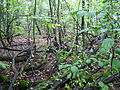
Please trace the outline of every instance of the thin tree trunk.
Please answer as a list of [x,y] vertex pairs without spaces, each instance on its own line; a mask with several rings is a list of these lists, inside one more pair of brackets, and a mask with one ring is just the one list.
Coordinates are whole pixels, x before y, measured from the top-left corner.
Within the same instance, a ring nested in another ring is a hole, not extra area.
[[[83,50],[85,50],[85,35],[83,31],[82,34],[82,38],[83,46]],[[82,16],[81,29],[82,31],[84,28],[84,16]],[[85,2],[86,1],[82,0],[82,8],[84,11]]]
[[[50,13],[51,17],[52,23],[54,23],[53,16],[53,12],[51,0],[49,0]],[[53,41],[54,46],[58,46],[56,34],[56,29],[55,28],[51,28],[53,29],[54,37],[54,43]]]
[[0,39],[2,46],[6,47],[4,46],[6,46],[4,42],[2,37],[2,33],[4,33],[2,30],[2,13],[3,15],[2,10],[3,6],[2,5],[3,1],[1,0],[0,3],[1,3],[0,8],[1,8],[0,11],[1,15],[0,13]]
[[62,39],[61,35],[61,31],[60,20],[60,12],[59,14],[60,10],[59,11],[60,7],[60,0],[58,0],[58,4],[57,13],[58,23],[58,27],[59,39],[59,48],[60,50],[62,46],[62,42],[61,37]]
[[[35,40],[35,19],[33,19],[33,43],[34,45],[36,41]],[[34,4],[35,2],[34,7],[34,17],[36,14],[36,6],[37,2],[38,1],[34,0]]]

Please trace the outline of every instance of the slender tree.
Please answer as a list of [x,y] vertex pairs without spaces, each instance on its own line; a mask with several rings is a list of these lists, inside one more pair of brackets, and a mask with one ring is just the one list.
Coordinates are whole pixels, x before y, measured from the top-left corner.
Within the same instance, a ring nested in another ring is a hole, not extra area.
[[[82,38],[83,46],[83,50],[85,50],[85,35],[83,31],[82,34]],[[82,16],[81,20],[82,18],[81,23],[81,30],[85,29],[84,28],[85,23],[84,18],[84,16]],[[82,10],[84,10],[85,5],[85,1],[83,0],[82,1]]]
[[[53,24],[57,23],[55,22],[57,21],[54,21],[53,17],[54,17],[52,5],[52,1],[50,0],[49,0],[49,4],[50,12],[52,23]],[[56,28],[51,28],[53,29],[54,37],[54,41],[53,42],[54,46],[58,46],[56,34]],[[54,1],[54,6],[55,6],[55,0]],[[54,12],[55,12],[55,11],[54,10]],[[54,7],[54,8],[55,8],[55,7]]]
[[63,47],[62,46],[62,42],[61,37],[62,39],[61,34],[62,31],[61,31],[60,18],[60,0],[58,0],[58,2],[57,13],[58,23],[58,27],[59,39],[59,48]]

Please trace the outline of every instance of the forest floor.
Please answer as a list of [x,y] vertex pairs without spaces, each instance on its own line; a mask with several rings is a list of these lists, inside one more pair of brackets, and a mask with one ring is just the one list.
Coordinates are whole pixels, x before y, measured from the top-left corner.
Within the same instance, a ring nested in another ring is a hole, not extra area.
[[[29,62],[24,69],[24,71],[18,76],[16,81],[18,82],[22,80],[26,81],[37,82],[41,82],[43,80],[48,79],[56,75],[57,71],[56,64],[56,54],[55,54],[51,52],[46,52],[45,50],[48,45],[47,46],[47,41],[45,37],[46,37],[44,33],[43,35],[37,35],[36,38],[36,45],[37,50],[43,50],[43,52],[37,53],[36,52],[34,56],[33,54],[33,57]],[[21,49],[21,50],[25,49],[29,47],[29,42],[33,41],[24,36],[18,36],[16,37],[15,37],[10,47],[11,48],[13,47],[17,49]],[[2,69],[1,71],[8,77],[7,79],[11,81],[12,81],[14,74],[14,72],[12,66],[12,60],[11,62],[5,61],[3,62],[7,64],[11,67],[10,68]],[[6,56],[15,57],[13,56],[17,54],[20,52],[16,51],[11,51],[2,49],[1,48],[0,53],[1,51],[0,56]],[[21,61],[23,62],[19,62],[15,63],[15,66],[17,70],[19,70],[25,62],[26,61]],[[22,53],[21,56],[24,56],[28,53]]]
[[[24,68],[23,72],[18,75],[16,80],[16,84],[14,88],[14,90],[25,90],[25,87],[31,89],[33,89],[30,87],[33,87],[39,88],[39,86],[37,87],[37,84],[41,82],[43,82],[47,80],[49,81],[49,80],[53,81],[50,79],[58,74],[58,60],[59,62],[58,54],[54,53],[54,51],[50,51],[48,46],[49,46],[47,42],[47,38],[46,34],[41,34],[43,35],[36,35],[36,50],[41,52],[36,52],[36,53],[32,55],[32,57],[25,67]],[[15,74],[14,69],[13,71],[13,67],[12,58],[11,61],[2,61],[5,63],[9,65],[10,67],[5,69],[1,68],[0,69],[0,73],[1,71],[4,76],[3,80],[0,79],[0,82],[3,82],[3,84],[2,86],[4,86],[8,88],[11,82],[9,81],[12,81]],[[10,48],[14,48],[19,50],[23,50],[29,47],[30,47],[30,42],[32,42],[32,40],[30,39],[28,39],[28,37],[24,35],[25,36],[16,36],[13,40],[13,41],[9,47]],[[4,49],[0,49],[0,56],[8,56],[13,58],[16,55],[21,51],[8,50]],[[24,58],[28,57],[30,55],[26,52],[25,52],[21,54],[17,57],[23,57],[23,60],[15,63],[15,66],[17,70],[20,70],[26,61],[24,61]],[[70,56],[66,58],[68,59],[67,63],[71,63],[72,61]],[[71,43],[70,44],[68,39],[67,45],[68,47],[72,44]],[[112,90],[120,90],[120,89],[116,88],[114,89],[109,89]],[[20,85],[26,86],[24,87],[18,86]],[[102,72],[104,72],[104,70],[99,71]],[[67,90],[65,89],[60,89],[63,90]],[[23,83],[20,84],[20,82],[21,82]],[[55,48],[53,47],[52,47],[53,49]],[[28,81],[28,86],[27,84]],[[80,56],[79,58],[81,58]],[[19,83],[17,83],[18,81]],[[89,48],[89,45],[88,46]],[[6,76],[8,77],[5,77]],[[0,86],[1,87],[1,84]]]

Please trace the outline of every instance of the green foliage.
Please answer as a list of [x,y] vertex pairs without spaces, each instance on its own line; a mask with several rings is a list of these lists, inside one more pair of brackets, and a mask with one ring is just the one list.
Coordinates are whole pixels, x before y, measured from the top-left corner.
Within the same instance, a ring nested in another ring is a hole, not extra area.
[[0,61],[0,67],[5,68],[3,69],[10,68],[10,66],[9,65],[4,63]]
[[99,54],[104,54],[108,52],[109,52],[109,51],[112,47],[114,44],[114,39],[112,39],[108,38],[104,40],[101,47],[100,48]]
[[112,68],[118,71],[119,71],[120,67],[120,60],[116,59],[113,59],[112,64]]
[[44,90],[49,88],[51,84],[52,85],[54,83],[48,80],[43,82],[42,82],[38,84],[40,87],[33,90]]
[[95,16],[96,12],[97,11],[88,11],[87,14],[88,17],[91,18]]
[[84,16],[86,15],[90,18],[94,17],[96,13],[96,11],[74,11],[74,13],[73,11],[71,15],[75,17],[77,17],[77,19],[79,19]]
[[[83,63],[84,65],[84,61],[83,60],[79,60],[79,58],[75,56],[74,55],[73,53],[73,59],[74,59],[73,63],[69,64],[63,64],[59,65],[59,70],[61,70],[62,75],[64,75],[68,74],[67,77],[68,78],[74,78],[72,79],[77,78],[79,79],[75,82],[73,83],[75,84],[79,83],[80,85],[84,84],[82,83],[87,81],[85,80],[89,78],[89,75],[88,72],[83,70],[84,69],[78,69],[80,68]],[[82,80],[81,82],[80,78],[81,76]],[[86,76],[87,74],[88,76]]]
[[38,89],[42,90],[46,89],[49,84],[45,82],[39,84],[40,86],[40,88]]
[[[2,81],[5,82],[10,82],[9,78],[4,74],[2,73],[0,73],[0,79],[4,80]],[[1,81],[1,83],[2,83],[2,82]]]
[[33,82],[22,80],[16,83],[15,84],[15,85],[23,87],[26,87],[32,83]]
[[71,89],[70,85],[66,84],[65,87],[67,90],[71,90]]
[[101,59],[100,57],[100,60],[98,62],[99,67],[109,68],[108,67],[107,65],[110,64],[110,61],[106,59]]
[[79,70],[77,66],[72,66],[71,69],[72,73],[80,72],[79,71]]
[[109,90],[108,86],[103,83],[104,82],[100,82],[98,83],[102,90]]
[[115,50],[116,54],[120,55],[120,48],[118,48]]
[[78,11],[76,14],[77,18],[79,19],[85,15],[86,13],[86,11]]
[[[85,83],[86,83],[89,78],[94,79],[98,77],[102,74],[102,77],[105,78],[109,76],[110,75],[111,75],[109,68],[110,68],[110,61],[107,59],[103,59],[103,57],[100,57],[96,59],[94,56],[86,60],[85,61],[78,58],[73,54],[73,56],[72,54],[74,62],[70,64],[71,63],[67,64],[64,64],[66,63],[59,65],[59,69],[62,75],[66,75],[67,73],[67,79],[72,78],[72,79],[76,79],[76,78],[78,79],[74,81],[76,82],[72,82],[71,81],[72,85],[76,85],[79,84],[79,86],[83,86],[84,84]],[[87,69],[87,67],[83,69],[80,68],[83,66],[88,64],[92,64],[93,66],[93,71],[94,69],[99,67],[103,68],[103,70],[102,68],[103,72],[96,73],[93,75],[91,75],[89,71],[85,70]],[[107,90],[108,86],[101,84],[101,83],[100,81],[99,85],[102,89],[103,90]],[[88,83],[86,86],[87,87],[91,86],[93,83],[89,82]],[[108,46],[110,48],[105,47],[106,48],[108,49],[111,48],[111,46]],[[83,58],[87,58],[85,54]],[[98,65],[96,66],[93,65]],[[69,86],[68,87],[69,89]]]
[[14,33],[17,35],[22,34],[26,33],[25,32],[23,28],[24,27],[19,26],[16,26],[16,29]]
[[72,74],[73,73],[69,73],[67,76],[67,79],[71,78]]
[[70,67],[72,65],[68,64],[64,64],[66,65],[59,65],[59,70]]
[[71,53],[63,50],[59,50],[55,52],[59,55],[60,55],[59,60],[60,58],[60,62],[64,62],[67,61],[67,56]]

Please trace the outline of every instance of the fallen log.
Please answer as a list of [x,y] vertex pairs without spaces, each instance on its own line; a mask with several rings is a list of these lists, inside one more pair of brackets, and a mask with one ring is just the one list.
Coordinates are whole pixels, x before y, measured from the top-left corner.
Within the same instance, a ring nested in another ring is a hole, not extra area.
[[[4,49],[10,51],[22,51],[24,50],[22,49],[13,48],[5,47],[0,47],[0,49]],[[29,50],[27,49],[25,50],[24,51],[25,52],[29,52]]]
[[[9,56],[0,56],[0,61],[5,61],[12,62],[13,57]],[[23,56],[24,57],[19,56],[21,57],[16,57],[15,61],[16,63],[19,62],[26,61],[27,57]]]
[[[0,47],[0,49],[4,49],[10,51],[16,51],[20,52],[18,51],[28,52],[29,54],[30,50],[28,49],[27,49],[23,51],[23,49],[12,48],[8,47]],[[34,51],[37,53],[46,52],[55,52],[55,50],[51,48],[47,50],[38,50]]]

